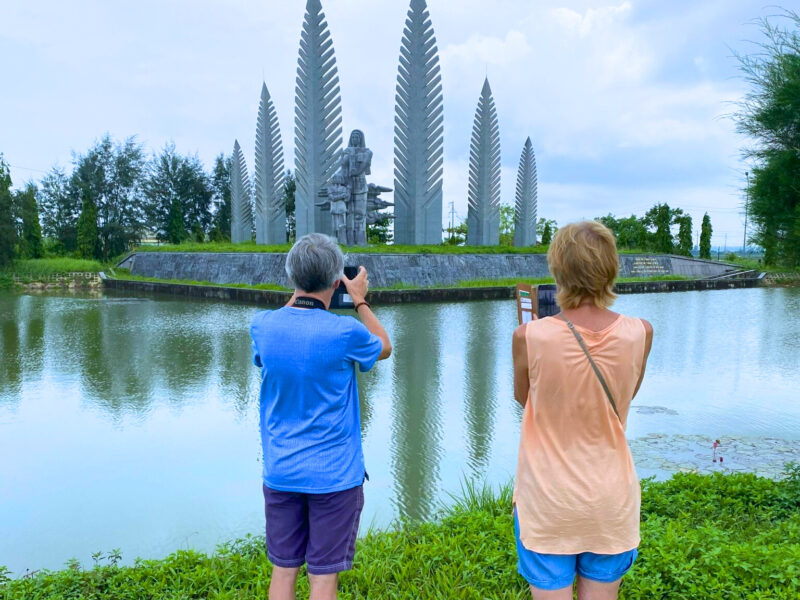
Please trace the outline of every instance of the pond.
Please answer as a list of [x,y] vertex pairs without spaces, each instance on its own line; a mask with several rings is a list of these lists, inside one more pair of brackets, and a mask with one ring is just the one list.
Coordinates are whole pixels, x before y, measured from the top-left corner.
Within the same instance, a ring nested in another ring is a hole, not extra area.
[[[137,557],[157,558],[183,547],[211,551],[216,544],[263,530],[257,400],[260,373],[251,364],[248,325],[256,306],[129,296],[38,296],[3,293],[0,300],[0,562],[19,576],[27,569],[60,568],[71,556],[90,566],[92,552],[120,548],[125,563]],[[663,477],[677,470],[748,469],[774,475],[800,452],[800,289],[753,289],[621,296],[615,309],[651,320],[657,333],[647,376],[630,415],[628,431],[640,475]],[[511,393],[510,337],[517,317],[513,300],[378,307],[377,312],[393,341],[395,354],[360,379],[363,439],[369,480],[362,528],[388,526],[398,517],[427,518],[459,491],[465,478],[500,486],[514,474],[520,413]],[[711,463],[710,441],[721,438],[725,464]]]

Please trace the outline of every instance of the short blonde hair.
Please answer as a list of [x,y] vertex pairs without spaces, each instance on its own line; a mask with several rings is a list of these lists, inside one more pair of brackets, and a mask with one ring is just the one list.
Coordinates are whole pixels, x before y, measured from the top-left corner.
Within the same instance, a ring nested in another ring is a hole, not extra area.
[[557,287],[556,301],[562,309],[576,308],[589,298],[597,307],[606,308],[612,305],[616,297],[613,286],[619,270],[619,261],[614,234],[606,226],[594,221],[583,221],[570,224],[558,229],[548,249],[547,258],[549,268],[556,281]]

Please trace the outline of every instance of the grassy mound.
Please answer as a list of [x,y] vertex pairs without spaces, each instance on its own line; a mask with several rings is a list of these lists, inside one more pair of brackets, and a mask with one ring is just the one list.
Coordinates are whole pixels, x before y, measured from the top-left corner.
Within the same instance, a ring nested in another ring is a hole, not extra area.
[[[621,599],[795,599],[800,597],[800,466],[788,466],[786,479],[774,481],[748,474],[722,475],[679,474],[665,482],[644,482],[640,555],[631,573],[623,580]],[[340,599],[521,599],[530,597],[522,579],[517,575],[509,488],[496,492],[468,486],[462,498],[433,522],[401,524],[394,532],[372,531],[360,540],[354,569],[341,576]],[[265,599],[271,570],[265,556],[262,538],[249,538],[224,546],[212,555],[182,550],[162,560],[137,560],[132,567],[119,567],[114,553],[86,571],[74,562],[61,571],[38,573],[23,579],[9,580],[0,568],[0,600],[79,599],[96,600],[187,599]],[[300,595],[307,594],[306,578],[300,577]]]

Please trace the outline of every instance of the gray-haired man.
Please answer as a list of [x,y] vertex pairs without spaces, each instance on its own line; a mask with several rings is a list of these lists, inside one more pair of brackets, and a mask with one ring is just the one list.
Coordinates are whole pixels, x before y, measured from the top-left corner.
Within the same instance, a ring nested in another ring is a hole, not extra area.
[[[286,272],[296,289],[289,303],[281,309],[256,313],[251,326],[254,364],[262,369],[260,417],[264,463],[263,478],[268,556],[274,565],[269,596],[271,600],[294,599],[296,579],[300,567],[307,562],[312,600],[336,599],[338,572],[351,568],[363,498],[362,485],[366,475],[361,445],[359,405],[355,366],[367,372],[377,360],[388,358],[392,349],[387,334],[365,300],[368,289],[368,275],[363,266],[353,280],[343,277],[343,256],[334,239],[314,232],[299,239],[287,255]],[[360,320],[327,312],[335,288],[345,284]]]

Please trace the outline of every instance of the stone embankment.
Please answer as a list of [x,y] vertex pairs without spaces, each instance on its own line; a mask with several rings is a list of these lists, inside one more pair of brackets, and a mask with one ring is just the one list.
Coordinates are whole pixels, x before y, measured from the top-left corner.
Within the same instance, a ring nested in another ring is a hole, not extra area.
[[44,276],[40,276],[35,280],[31,280],[14,275],[11,279],[15,285],[21,287],[26,291],[31,292],[35,292],[65,290],[95,290],[100,289],[103,285],[103,281],[99,274],[94,272],[72,272],[68,273],[61,273]]
[[[542,278],[550,276],[545,254],[385,254],[351,253],[346,256],[346,264],[365,266],[369,272],[372,285],[379,288],[390,288],[399,284],[422,288],[450,287],[466,281],[514,278]],[[289,288],[285,267],[285,253],[136,252],[125,259],[117,266],[128,269],[134,275],[159,279],[201,281],[217,284],[273,284]],[[668,255],[624,254],[620,256],[620,277],[647,277],[673,275],[699,279],[722,276],[742,270],[732,264]]]
[[[107,278],[103,276],[106,289],[152,294],[161,294],[219,300],[235,301],[267,306],[279,306],[285,303],[291,296],[290,292],[209,285],[202,285]],[[514,299],[515,290],[514,286],[494,286],[492,287],[464,287],[387,290],[374,290],[370,292],[369,299],[373,304],[392,304],[422,302],[452,302],[473,300]],[[620,294],[702,290],[750,288],[758,286],[760,280],[756,278],[744,279],[708,280],[686,280],[618,283],[614,289]]]

